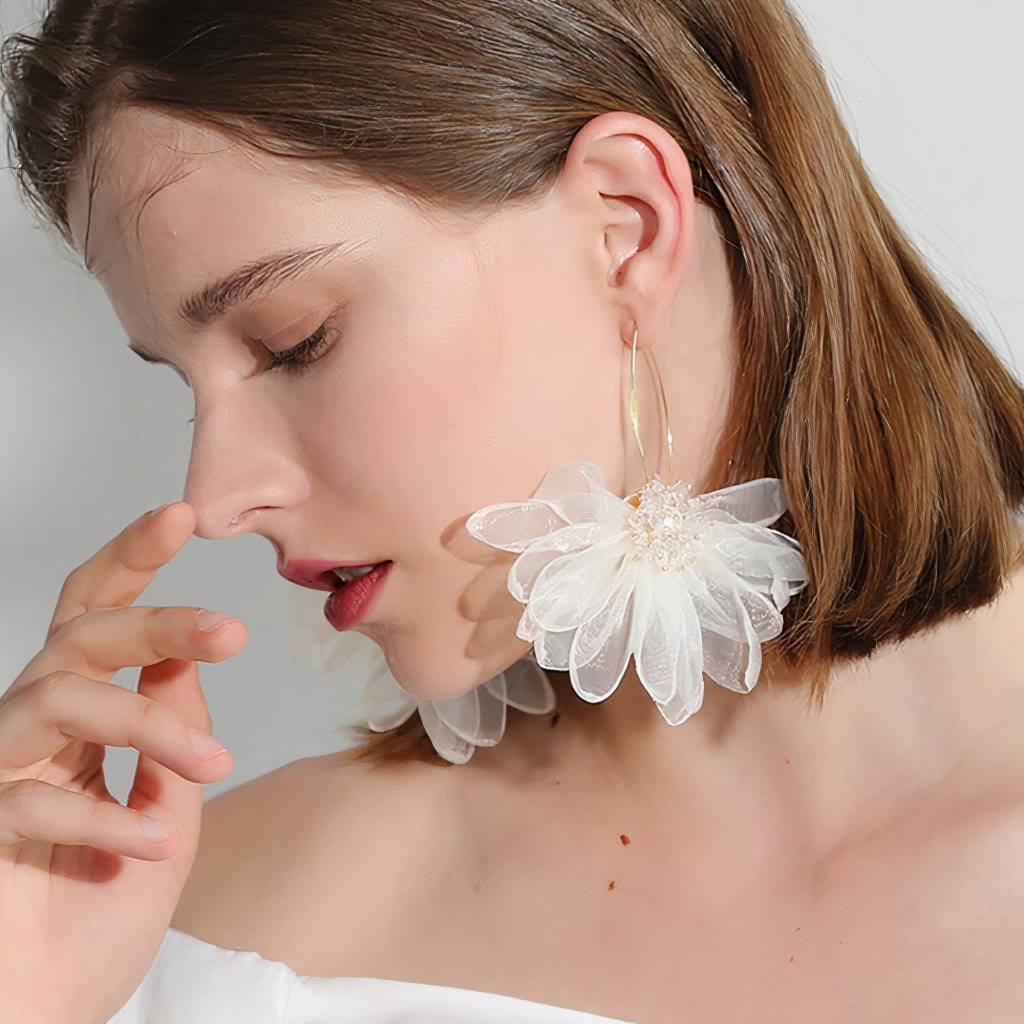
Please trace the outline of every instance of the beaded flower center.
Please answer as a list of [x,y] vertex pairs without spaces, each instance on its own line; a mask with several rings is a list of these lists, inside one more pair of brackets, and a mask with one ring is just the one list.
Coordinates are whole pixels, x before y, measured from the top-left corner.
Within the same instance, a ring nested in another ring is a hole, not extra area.
[[638,558],[656,565],[664,572],[681,572],[696,562],[709,521],[701,514],[699,499],[691,499],[656,479],[643,487],[637,496],[637,506],[627,519],[627,528]]

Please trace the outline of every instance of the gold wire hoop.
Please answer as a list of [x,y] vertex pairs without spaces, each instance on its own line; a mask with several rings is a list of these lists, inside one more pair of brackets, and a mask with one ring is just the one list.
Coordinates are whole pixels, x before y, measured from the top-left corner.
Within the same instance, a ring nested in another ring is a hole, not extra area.
[[[640,428],[637,380],[638,326],[634,325],[632,338],[630,367],[631,371],[630,414],[634,435],[640,456],[646,484],[651,482],[653,477],[649,471]],[[656,383],[658,389],[660,409],[665,430],[668,456],[668,473],[672,478],[673,470],[673,454],[674,440],[669,419],[668,402],[663,380],[654,355],[649,349],[645,349],[644,354]]]

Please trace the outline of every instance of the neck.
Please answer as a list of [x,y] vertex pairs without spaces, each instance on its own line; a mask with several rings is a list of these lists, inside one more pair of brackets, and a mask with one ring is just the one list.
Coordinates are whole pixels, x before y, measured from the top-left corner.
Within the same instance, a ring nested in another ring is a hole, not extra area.
[[[707,681],[702,708],[681,726],[669,727],[631,669],[613,696],[594,706],[575,696],[564,674],[551,674],[559,699],[559,718],[554,728],[545,720],[511,731],[509,753],[521,763],[547,757],[544,774],[579,775],[613,799],[617,791],[625,801],[658,804],[688,829],[698,820],[736,835],[737,841],[749,844],[752,836],[780,857],[798,848],[801,856],[826,853],[908,813],[967,763],[976,782],[992,765],[992,784],[1002,783],[1006,765],[1023,763],[1012,745],[1021,728],[1024,700],[1018,684],[1024,660],[1013,638],[1024,613],[1024,575],[1020,573],[995,604],[872,656],[834,669],[821,709],[810,704],[806,681],[777,667],[747,695],[733,693]],[[690,808],[685,815],[667,809]]]

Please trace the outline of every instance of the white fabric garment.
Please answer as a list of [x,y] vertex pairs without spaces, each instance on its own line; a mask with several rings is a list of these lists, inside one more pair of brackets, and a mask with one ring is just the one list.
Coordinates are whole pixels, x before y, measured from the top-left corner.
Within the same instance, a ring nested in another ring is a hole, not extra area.
[[506,996],[435,985],[366,978],[318,978],[298,975],[285,965],[262,958],[258,953],[223,949],[171,928],[146,978],[129,1002],[108,1024],[287,1024],[627,1024],[613,1019]]

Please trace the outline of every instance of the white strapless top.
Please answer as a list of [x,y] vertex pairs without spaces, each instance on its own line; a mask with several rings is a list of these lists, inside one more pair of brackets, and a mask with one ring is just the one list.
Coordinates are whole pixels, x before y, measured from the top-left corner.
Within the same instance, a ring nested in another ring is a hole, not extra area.
[[135,994],[109,1024],[627,1024],[618,1020],[506,996],[436,985],[368,978],[321,978],[298,975],[284,964],[264,959],[258,953],[225,949],[170,928],[151,969]]

